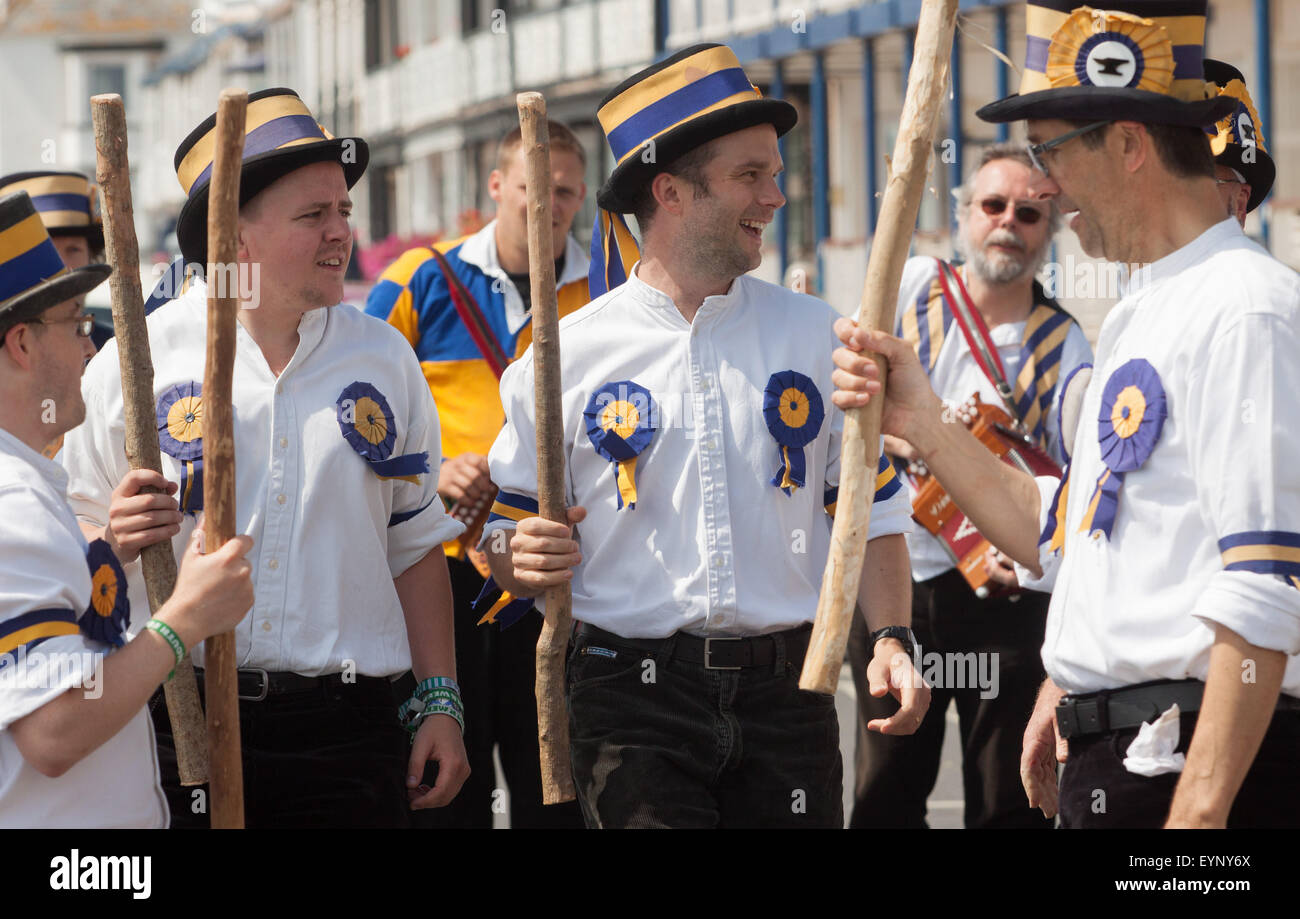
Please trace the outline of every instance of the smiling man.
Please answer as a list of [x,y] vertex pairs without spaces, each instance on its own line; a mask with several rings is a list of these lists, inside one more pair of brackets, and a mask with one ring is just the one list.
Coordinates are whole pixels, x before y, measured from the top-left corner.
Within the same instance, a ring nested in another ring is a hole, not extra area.
[[[253,537],[254,603],[236,629],[247,826],[405,826],[409,809],[446,805],[469,772],[461,738],[462,707],[455,681],[450,589],[441,543],[462,531],[436,498],[440,431],[435,406],[410,347],[395,331],[340,302],[352,243],[350,190],[369,160],[364,140],[328,136],[292,90],[272,89],[250,94],[241,180],[238,262],[240,296],[233,390],[237,528]],[[166,539],[181,548],[203,503],[203,392],[207,284],[200,281],[147,319],[164,474],[128,470],[123,449],[122,394],[114,342],[88,368],[84,384],[89,419],[67,438],[62,457],[70,475],[70,500],[88,534],[102,535],[128,570],[134,603],[145,604],[138,560],[140,548]],[[215,122],[212,115],[183,140],[174,163],[188,198],[178,219],[178,237],[187,262],[205,262],[208,183]],[[178,783],[165,705],[154,709],[164,781],[177,826],[206,826],[207,815]],[[426,762],[439,764],[436,786],[423,787]],[[398,706],[407,714],[412,743],[398,722]],[[233,282],[233,272],[210,277],[213,284]],[[166,492],[169,480],[179,486],[176,499]]]
[[[567,673],[574,780],[587,824],[594,827],[842,827],[841,764],[834,699],[797,688],[829,545],[829,519],[838,483],[842,415],[829,407],[833,310],[821,301],[755,280],[745,273],[760,265],[763,229],[785,202],[775,179],[782,167],[777,141],[797,120],[790,104],[760,97],[727,47],[702,44],[682,51],[626,80],[606,97],[597,112],[618,164],[597,197],[606,212],[636,214],[645,252],[621,285],[604,293],[608,278],[622,279],[632,243],[621,218],[603,215],[593,247],[592,291],[604,294],[560,323],[565,455],[571,527],[538,518],[532,351],[509,367],[500,384],[507,421],[488,458],[500,490],[484,539],[495,578],[516,596],[537,596],[551,585],[571,581],[577,631]],[[901,698],[902,707],[872,727],[897,734],[916,730],[929,694],[902,654],[891,671],[889,659],[909,643],[906,496],[888,464],[879,475],[860,600],[880,640],[869,670],[873,693]]]
[[[1025,734],[1021,770],[1029,801],[1073,827],[1297,827],[1300,817],[1295,751],[1300,744],[1300,478],[1300,434],[1295,423],[1294,394],[1300,390],[1300,278],[1244,236],[1218,193],[1208,128],[1238,110],[1238,99],[1207,94],[1201,67],[1205,2],[1125,2],[1106,12],[1042,0],[1028,5],[1026,71],[1021,93],[983,107],[978,114],[989,121],[1026,120],[1036,194],[1078,214],[1072,222],[1088,250],[1125,264],[1139,264],[1100,331],[1096,369],[1085,395],[1067,481],[1036,480],[991,458],[960,425],[945,425],[911,348],[891,337],[838,327],[849,348],[836,353],[837,405],[861,405],[879,388],[877,367],[853,350],[867,345],[890,359],[883,428],[911,441],[965,512],[991,540],[1054,589],[1042,655],[1048,676]],[[1123,57],[1122,75],[1111,80],[1096,66],[1098,54]],[[1056,763],[1065,762],[1058,793]]]
[[[1060,220],[1052,203],[1035,200],[1031,192],[1032,167],[1023,146],[997,145],[985,150],[976,168],[957,192],[956,249],[966,262],[945,292],[936,258],[914,257],[905,264],[898,300],[896,329],[917,351],[934,391],[954,408],[977,393],[982,401],[1006,409],[997,386],[1005,382],[1019,420],[1038,446],[1064,465],[1066,450],[1060,436],[1058,391],[1079,366],[1092,362],[1092,352],[1079,325],[1034,281]],[[955,703],[961,724],[966,827],[1048,827],[1052,824],[1027,806],[1016,772],[1024,719],[1044,675],[1038,654],[1043,638],[1049,596],[1037,590],[977,596],[956,565],[952,550],[941,538],[919,527],[907,536],[913,579],[912,627],[926,652],[985,655],[998,663],[999,691],[992,697],[976,686],[936,687],[925,722],[914,736],[888,737],[865,729],[889,704],[868,694],[865,668],[872,655],[865,624],[855,620],[848,649],[859,691],[855,806],[849,826],[924,827],[926,802],[938,773],[949,701]],[[968,296],[971,317],[987,326],[974,341],[963,332],[954,298]],[[900,438],[886,437],[886,449],[904,462],[919,459],[912,446]],[[1002,366],[975,358],[982,348],[995,353]]]

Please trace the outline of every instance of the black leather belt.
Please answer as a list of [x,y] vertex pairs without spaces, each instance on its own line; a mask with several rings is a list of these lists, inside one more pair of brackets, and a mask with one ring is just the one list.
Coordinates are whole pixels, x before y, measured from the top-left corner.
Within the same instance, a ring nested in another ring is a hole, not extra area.
[[[1118,689],[1063,697],[1056,709],[1058,729],[1063,738],[1100,734],[1136,727],[1157,718],[1174,704],[1178,705],[1181,713],[1198,712],[1201,705],[1204,682],[1193,679],[1178,681],[1156,681]],[[1300,711],[1300,699],[1281,694],[1276,709],[1280,711]]]
[[[375,684],[386,684],[390,682],[387,678],[351,675],[345,681],[344,674],[338,673],[312,677],[289,672],[269,672],[260,668],[237,669],[237,694],[241,701],[260,702],[271,696],[292,695],[319,691],[330,688],[353,688]],[[205,677],[202,669],[196,668],[195,672],[199,685],[203,687]]]
[[709,670],[740,670],[757,667],[773,668],[780,651],[787,660],[801,661],[806,652],[811,633],[811,624],[780,632],[743,638],[703,638],[680,632],[666,639],[627,639],[584,622],[578,627],[577,636],[582,640],[660,654],[669,653],[672,659],[701,665]]

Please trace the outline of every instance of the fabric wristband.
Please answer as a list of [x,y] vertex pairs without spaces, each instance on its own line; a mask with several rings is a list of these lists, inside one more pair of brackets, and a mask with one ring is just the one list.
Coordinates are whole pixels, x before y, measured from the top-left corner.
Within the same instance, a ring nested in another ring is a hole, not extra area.
[[[145,630],[153,631],[164,639],[174,652],[177,666],[182,662],[186,654],[186,649],[184,644],[176,633],[167,624],[156,618],[152,618],[143,625]],[[168,675],[167,680],[174,678],[175,668]]]

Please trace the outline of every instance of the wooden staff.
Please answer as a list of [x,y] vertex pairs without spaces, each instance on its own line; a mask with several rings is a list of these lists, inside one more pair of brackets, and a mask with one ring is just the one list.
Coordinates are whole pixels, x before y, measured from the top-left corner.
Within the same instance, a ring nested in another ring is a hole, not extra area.
[[[516,96],[524,151],[535,376],[535,404],[540,516],[565,524],[564,450],[557,298],[552,237],[550,157],[545,98],[538,92],[524,92]],[[536,690],[543,803],[552,804],[573,800],[575,792],[571,774],[567,709],[565,700],[564,661],[571,628],[571,590],[568,582],[545,592],[545,619],[536,651]]]
[[[932,149],[936,118],[944,96],[958,0],[924,0],[916,30],[916,43],[898,135],[857,316],[860,327],[890,330],[903,269],[917,217]],[[879,450],[884,390],[864,407],[847,410],[841,452],[841,480],[828,563],[824,573],[815,625],[800,680],[801,689],[833,694],[837,686],[855,606],[870,521]],[[880,370],[881,383],[887,379],[888,365],[881,355],[872,355]]]
[[[161,456],[154,404],[154,377],[140,281],[138,244],[135,231],[129,169],[127,131],[122,98],[116,94],[102,94],[90,98],[97,161],[95,178],[100,190],[107,261],[115,268],[110,280],[114,332],[118,347],[124,408],[126,456],[131,469],[145,468],[161,473]],[[206,783],[208,769],[206,732],[193,665],[188,655],[176,666],[174,677],[163,685],[181,783],[188,786]],[[144,547],[140,557],[151,613],[155,613],[173,593],[178,568],[170,540]],[[141,490],[147,494],[158,491],[151,487]]]
[[[248,95],[244,90],[226,89],[221,91],[216,122],[216,142],[208,200],[208,296],[206,358],[203,388],[203,432],[205,551],[214,551],[235,535],[235,455],[233,429],[232,384],[239,300],[237,287],[239,186]],[[244,828],[240,729],[234,632],[228,632],[206,639],[206,696],[212,770],[211,787],[211,824],[213,828]]]

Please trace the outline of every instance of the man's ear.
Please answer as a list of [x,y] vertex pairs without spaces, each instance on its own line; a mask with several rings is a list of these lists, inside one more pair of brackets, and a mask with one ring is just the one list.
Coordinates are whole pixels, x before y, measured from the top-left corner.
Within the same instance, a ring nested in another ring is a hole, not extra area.
[[1126,172],[1135,172],[1154,155],[1154,142],[1145,125],[1139,122],[1121,121],[1116,123],[1117,131],[1111,133],[1116,137]]
[[23,370],[31,369],[32,363],[31,343],[33,338],[31,326],[26,323],[19,323],[8,330],[0,340],[0,352],[6,355]]
[[490,173],[488,179],[488,189],[491,199],[498,204],[501,204],[504,176],[500,169],[493,169]]
[[675,216],[681,216],[683,209],[683,199],[682,190],[685,181],[666,172],[659,172],[652,181],[651,191],[659,207]]

